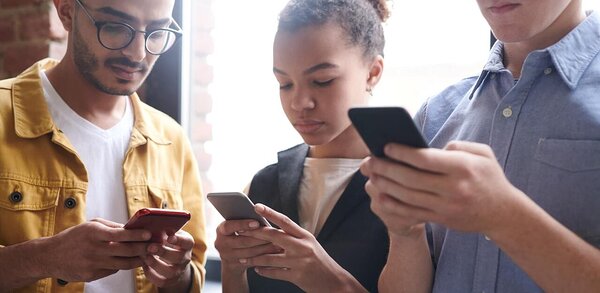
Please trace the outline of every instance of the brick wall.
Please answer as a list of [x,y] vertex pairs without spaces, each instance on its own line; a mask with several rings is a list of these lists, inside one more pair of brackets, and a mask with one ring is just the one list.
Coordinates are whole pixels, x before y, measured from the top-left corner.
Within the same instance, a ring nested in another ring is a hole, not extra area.
[[51,0],[0,0],[0,79],[16,76],[22,71],[38,60],[48,57],[59,59],[63,56],[66,49],[66,38],[68,33],[64,30]]
[[206,175],[212,160],[211,155],[206,152],[204,144],[212,139],[212,127],[207,121],[206,116],[212,111],[212,98],[208,91],[208,85],[213,81],[213,70],[207,61],[207,57],[213,52],[214,48],[211,32],[214,26],[214,17],[212,11],[212,0],[192,0],[191,5],[192,16],[191,41],[192,45],[190,61],[191,75],[190,82],[191,86],[190,93],[190,136],[196,157],[198,161],[203,179],[204,193],[212,191],[212,187]]

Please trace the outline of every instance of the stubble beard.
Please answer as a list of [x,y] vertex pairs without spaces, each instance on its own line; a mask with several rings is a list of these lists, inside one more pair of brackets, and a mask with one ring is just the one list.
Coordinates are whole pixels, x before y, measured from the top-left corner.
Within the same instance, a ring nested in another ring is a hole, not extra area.
[[[107,85],[94,75],[94,72],[98,70],[99,66],[98,58],[93,54],[83,39],[76,25],[74,28],[74,39],[73,43],[74,47],[74,62],[77,68],[84,78],[100,91],[110,95],[119,95],[128,96],[134,93],[145,79],[149,70],[147,66],[138,64],[137,66],[141,67],[144,77],[140,83],[132,89],[113,88]],[[128,58],[115,58],[115,60],[108,60],[104,63],[114,62],[115,63],[131,63],[131,61],[123,60]],[[117,80],[117,82],[123,84],[130,83],[130,81],[122,80]]]

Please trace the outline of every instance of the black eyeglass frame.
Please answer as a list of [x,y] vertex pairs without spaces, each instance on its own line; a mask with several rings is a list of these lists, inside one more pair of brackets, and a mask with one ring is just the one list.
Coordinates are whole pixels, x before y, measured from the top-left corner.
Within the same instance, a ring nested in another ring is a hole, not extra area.
[[[96,21],[92,15],[88,11],[84,4],[79,0],[75,0],[81,7],[84,12],[93,23],[97,30],[97,39],[100,44],[105,48],[111,50],[120,50],[129,46],[133,41],[135,39],[136,33],[142,33],[144,36],[144,45],[145,49],[149,54],[156,55],[160,55],[165,53],[170,50],[177,41],[183,34],[181,28],[173,18],[171,18],[171,25],[175,25],[175,29],[167,28],[156,29],[149,31],[145,31],[137,30],[130,25],[126,23],[122,22],[106,21]],[[102,28],[108,24],[123,25],[131,31],[131,37],[129,41],[124,45],[120,47],[114,48],[106,46],[102,41],[100,35]],[[175,39],[172,44],[169,48],[159,53],[154,53],[148,49],[148,38],[153,34],[161,31],[165,31],[170,32],[175,34]]]

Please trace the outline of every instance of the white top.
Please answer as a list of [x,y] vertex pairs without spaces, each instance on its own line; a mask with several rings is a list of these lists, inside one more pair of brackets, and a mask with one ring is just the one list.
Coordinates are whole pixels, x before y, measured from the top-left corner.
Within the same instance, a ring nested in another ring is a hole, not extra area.
[[[45,98],[52,118],[57,127],[66,135],[86,168],[88,176],[88,189],[85,200],[85,214],[88,221],[95,218],[101,218],[120,223],[125,223],[128,219],[128,214],[123,181],[123,163],[130,139],[134,121],[134,117],[129,98],[122,119],[112,128],[105,130],[93,124],[79,115],[69,107],[53,88],[44,71],[40,75]],[[134,276],[132,271],[121,271],[107,277],[85,284],[84,292],[135,292]]]
[[304,162],[304,169],[302,178],[300,184],[298,200],[299,215],[300,226],[317,236],[341,195],[349,183],[352,177],[359,168],[362,159],[322,158],[309,158],[307,157]]

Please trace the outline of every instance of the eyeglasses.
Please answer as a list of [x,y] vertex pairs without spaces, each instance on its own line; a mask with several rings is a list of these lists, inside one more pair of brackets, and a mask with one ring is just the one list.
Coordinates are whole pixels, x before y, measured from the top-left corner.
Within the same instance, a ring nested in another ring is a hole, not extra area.
[[145,46],[146,51],[153,55],[160,55],[171,49],[174,44],[182,34],[182,30],[176,22],[172,19],[172,24],[176,29],[164,28],[147,31],[142,31],[134,29],[131,25],[119,22],[101,21],[96,21],[91,15],[80,0],[76,0],[86,14],[97,28],[97,37],[100,44],[104,47],[110,50],[119,50],[128,47],[134,39],[137,32],[144,34]]

